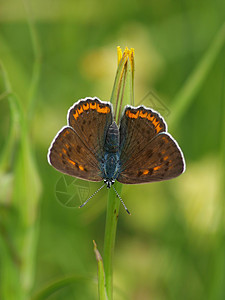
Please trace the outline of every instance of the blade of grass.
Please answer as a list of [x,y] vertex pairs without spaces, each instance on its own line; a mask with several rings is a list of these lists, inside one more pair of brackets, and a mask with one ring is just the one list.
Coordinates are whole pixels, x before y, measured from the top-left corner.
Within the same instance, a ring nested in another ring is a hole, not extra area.
[[218,217],[219,221],[217,234],[215,236],[215,241],[214,246],[215,244],[213,259],[214,273],[212,277],[209,294],[209,300],[220,299],[224,299],[225,295],[224,281],[225,279],[225,254],[224,250],[225,246],[224,235],[225,206],[224,200],[225,190],[225,184],[224,186],[225,178],[225,124],[224,120],[225,112],[225,64],[224,68],[222,84],[222,92],[220,104],[220,126],[221,130],[219,156],[220,158],[220,170],[218,170],[220,174],[219,189],[218,196],[220,200],[219,205],[220,212]]
[[9,75],[10,81],[13,91],[16,91],[17,96],[23,99],[23,104],[27,104],[28,98],[28,94],[29,76],[26,72],[26,71],[22,63],[17,58],[16,54],[12,51],[11,46],[7,40],[0,31],[0,58],[3,63],[4,61],[4,66],[7,71]]
[[18,100],[17,96],[12,92],[11,86],[9,83],[8,75],[6,71],[2,62],[0,62],[0,75],[2,78],[4,86],[6,91],[7,92],[3,93],[7,95],[6,100],[7,98],[9,102],[10,112],[10,125],[8,137],[5,144],[1,154],[0,165],[0,172],[6,172],[9,168],[11,162],[12,154],[12,153],[14,149],[14,145],[19,132],[22,125],[22,114],[23,116],[22,108],[19,101]]
[[95,241],[93,241],[94,246],[94,250],[96,257],[96,258],[98,265],[98,283],[99,299],[101,300],[105,300],[109,299],[107,297],[105,285],[105,274],[104,270],[103,261],[101,256],[97,248]]
[[41,49],[37,32],[36,28],[33,21],[32,15],[30,12],[29,6],[26,0],[22,0],[26,11],[27,18],[27,22],[30,34],[32,46],[34,54],[34,58],[32,74],[29,88],[28,101],[28,121],[31,121],[35,110],[36,102],[37,99],[36,94],[40,77],[41,69],[42,56]]
[[72,284],[85,281],[90,281],[91,278],[86,277],[82,276],[70,276],[72,277],[68,277],[60,279],[59,279],[51,283],[50,283],[45,287],[36,293],[30,300],[44,300],[51,296],[58,291]]
[[[12,239],[13,239],[20,262],[20,266],[17,266],[18,278],[12,282],[10,277],[8,282],[4,281],[4,289],[6,293],[5,297],[11,288],[14,292],[19,294],[18,286],[23,292],[24,298],[28,295],[33,284],[34,272],[35,253],[37,237],[37,208],[41,187],[40,180],[38,176],[31,149],[26,121],[19,101],[12,90],[10,82],[6,72],[2,66],[3,77],[5,86],[11,98],[9,98],[13,123],[12,136],[8,141],[5,148],[5,156],[2,162],[2,167],[9,163],[10,159],[9,155],[13,155],[12,154],[15,135],[14,131],[16,130],[20,137],[16,159],[17,160],[13,163],[14,175],[14,186],[12,198],[12,203],[19,217],[19,223],[16,224]],[[13,260],[13,257],[11,257],[12,262],[10,264],[8,259],[7,267],[11,266],[15,268]],[[15,130],[15,124],[18,125]],[[13,270],[12,273],[16,273]]]
[[5,276],[1,276],[0,288],[0,295],[1,299],[15,299],[15,294],[17,298],[18,299],[24,299],[24,295],[19,279],[18,281],[19,275],[19,267],[12,258],[12,253],[10,253],[8,246],[1,231],[0,232],[0,239],[1,261],[1,275],[3,274]]
[[182,87],[175,97],[171,109],[172,113],[170,117],[170,129],[178,123],[190,105],[196,95],[200,89],[202,85],[212,66],[225,43],[225,22],[218,32],[205,54],[193,72],[186,81],[186,82]]
[[[15,248],[16,254],[19,258],[20,264],[16,267],[12,257],[4,261],[6,264],[5,273],[9,272],[8,268],[12,265],[12,271],[11,273],[15,275],[12,283],[12,277],[4,276],[3,290],[3,298],[7,299],[10,290],[21,299],[28,299],[34,281],[35,267],[35,258],[38,230],[38,222],[37,215],[39,198],[41,190],[41,186],[31,147],[29,136],[29,130],[28,121],[21,107],[21,101],[17,98],[13,92],[10,81],[2,66],[3,80],[7,91],[9,95],[10,108],[12,123],[9,136],[4,151],[1,166],[4,171],[10,164],[15,137],[19,135],[20,138],[18,146],[18,151],[13,164],[14,178],[14,182],[12,199],[12,203],[19,217],[12,238]],[[35,60],[31,82],[28,105],[28,111],[34,104],[35,94],[37,87],[40,74],[40,52],[38,49],[39,45],[35,34],[34,26],[30,22],[29,26],[35,54]]]

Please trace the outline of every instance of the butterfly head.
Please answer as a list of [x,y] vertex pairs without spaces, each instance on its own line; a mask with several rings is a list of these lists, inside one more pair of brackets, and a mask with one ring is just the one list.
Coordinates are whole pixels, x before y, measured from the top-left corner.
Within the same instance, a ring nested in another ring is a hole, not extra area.
[[104,179],[104,183],[106,184],[107,188],[111,188],[111,187],[115,182],[115,180],[109,179]]

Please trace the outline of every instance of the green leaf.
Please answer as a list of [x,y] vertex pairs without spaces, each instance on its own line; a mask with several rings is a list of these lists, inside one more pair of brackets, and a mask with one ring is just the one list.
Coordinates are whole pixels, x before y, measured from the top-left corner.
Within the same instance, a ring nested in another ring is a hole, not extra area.
[[31,300],[42,300],[46,299],[58,291],[72,284],[80,282],[82,283],[87,280],[90,281],[90,278],[82,276],[70,276],[72,277],[68,277],[56,280],[39,291],[32,297],[31,296]]
[[103,261],[99,251],[98,252],[97,246],[94,240],[93,239],[94,249],[94,253],[95,251],[96,258],[98,265],[98,283],[99,299],[102,300],[107,300],[108,298],[106,292],[105,275],[103,263]]

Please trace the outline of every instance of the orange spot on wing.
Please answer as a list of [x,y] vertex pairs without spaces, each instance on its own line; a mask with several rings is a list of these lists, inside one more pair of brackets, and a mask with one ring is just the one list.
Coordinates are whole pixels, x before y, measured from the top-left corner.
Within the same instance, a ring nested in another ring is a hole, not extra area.
[[166,156],[162,159],[167,160],[168,158],[168,156]]
[[87,103],[85,104],[83,104],[83,110],[88,110],[89,108],[89,104]]
[[68,143],[67,145],[66,143],[65,145],[68,150],[69,146]]
[[78,166],[81,171],[84,171],[84,167],[80,165]]
[[90,103],[90,108],[92,109],[96,109],[97,105],[96,102],[92,103],[91,101]]
[[159,123],[156,128],[157,133],[159,133],[161,130],[162,128]]
[[63,147],[62,151],[65,155],[67,152]]
[[129,118],[136,119],[137,119],[139,115],[139,111],[135,112],[137,113],[132,113],[131,111],[127,110],[126,114]]
[[76,121],[79,115],[77,109],[73,115],[73,116]]
[[78,113],[79,114],[83,113],[83,107],[82,106],[77,109]]
[[69,131],[67,129],[63,134],[64,137],[68,135],[69,133]]
[[149,172],[149,170],[144,170],[143,173],[143,175],[147,175]]
[[156,122],[156,118],[154,118],[152,124],[153,122],[154,126],[156,126],[160,123],[157,121]]
[[168,143],[168,139],[164,136],[163,135],[163,139],[165,143]]
[[147,119],[151,121],[155,120],[154,119],[154,116],[150,115],[152,114],[150,112],[147,116]]
[[143,118],[147,118],[148,113],[147,112],[143,113],[143,111],[140,111],[139,113],[139,117]]
[[71,164],[75,166],[77,164],[75,162],[68,158],[67,157],[67,161]]
[[155,128],[157,132],[158,134],[162,128],[159,121],[157,121],[155,117],[150,114],[152,113],[150,113],[145,117],[150,121],[151,121]]
[[110,112],[110,108],[108,106],[100,107],[98,103],[97,106],[97,112],[101,113],[106,114]]
[[161,166],[157,166],[152,169],[155,171],[156,171],[161,168]]

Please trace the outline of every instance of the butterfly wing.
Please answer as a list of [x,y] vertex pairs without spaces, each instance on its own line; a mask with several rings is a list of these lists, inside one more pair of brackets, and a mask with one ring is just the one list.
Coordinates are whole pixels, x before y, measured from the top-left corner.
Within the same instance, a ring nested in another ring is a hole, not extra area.
[[53,141],[49,149],[48,158],[49,163],[56,169],[61,172],[79,178],[92,181],[101,181],[102,179],[101,171],[99,167],[99,162],[90,150],[72,128],[66,127],[59,132]]
[[120,124],[120,157],[121,161],[124,165],[124,167],[131,162],[136,159],[137,153],[144,149],[147,143],[151,140],[158,134],[161,132],[166,132],[167,128],[166,124],[163,119],[159,114],[152,110],[146,108],[142,106],[136,107],[126,106],[121,119]]
[[68,113],[68,123],[75,131],[85,144],[92,152],[95,155],[100,159],[102,155],[103,148],[108,128],[112,123],[113,118],[112,111],[112,105],[108,102],[104,102],[96,98],[87,98],[81,100],[74,104],[70,109]]
[[63,128],[57,135],[53,141],[49,149],[48,159],[50,164],[58,170],[66,174],[92,181],[102,181],[102,174],[100,166],[100,162],[103,152],[103,147],[107,131],[109,126],[112,122],[112,110],[111,105],[107,102],[103,102],[96,98],[87,98],[79,101],[73,105],[68,112],[68,124],[70,127]]
[[166,180],[176,177],[184,171],[185,165],[183,155],[178,145],[172,137],[166,132],[167,128],[166,124],[161,116],[152,110],[141,107],[136,108],[126,107],[121,120],[120,131],[121,142],[120,146],[121,158],[121,170],[117,180],[122,183],[133,184],[143,183]]

